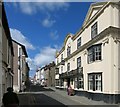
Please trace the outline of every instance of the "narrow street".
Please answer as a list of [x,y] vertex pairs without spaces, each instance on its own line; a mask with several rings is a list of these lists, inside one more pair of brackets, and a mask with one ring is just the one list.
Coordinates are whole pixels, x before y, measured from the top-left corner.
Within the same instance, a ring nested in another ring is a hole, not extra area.
[[20,107],[24,107],[29,106],[29,107],[33,106],[37,107],[35,106],[46,105],[51,105],[54,106],[52,105],[66,107],[68,105],[79,105],[81,104],[70,99],[65,99],[67,98],[63,96],[53,90],[48,88],[44,88],[36,85],[32,85],[30,88],[29,92],[23,92],[18,94],[18,95],[20,102]]

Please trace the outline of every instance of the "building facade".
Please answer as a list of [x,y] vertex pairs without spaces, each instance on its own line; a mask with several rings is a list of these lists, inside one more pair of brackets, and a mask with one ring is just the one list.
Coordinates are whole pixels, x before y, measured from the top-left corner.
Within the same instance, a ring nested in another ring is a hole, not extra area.
[[45,74],[46,81],[46,85],[52,87],[50,86],[54,87],[55,85],[55,62],[53,61],[54,62],[50,63],[44,67],[44,69],[46,76]]
[[68,34],[65,39],[64,41],[64,45],[60,51],[56,53],[56,73],[55,77],[56,81],[56,88],[60,88],[62,89],[66,88],[70,85],[75,91],[75,93],[81,96],[85,96],[93,100],[102,100],[105,102],[112,103],[116,103],[120,102],[120,3],[116,2],[99,2],[97,3],[91,4],[83,24],[80,30],[75,34]]
[[29,81],[29,73],[30,69],[27,62],[26,63],[26,69],[24,73],[24,82],[27,81]]
[[1,104],[3,95],[7,90],[8,87],[12,87],[13,85],[13,73],[14,75],[13,70],[13,55],[14,57],[13,48],[12,41],[10,33],[8,24],[5,11],[4,6],[2,2],[0,2],[0,106]]
[[27,71],[26,70],[26,65],[27,67],[26,62],[26,58],[28,57],[25,46],[19,43],[14,40],[12,40],[14,51],[14,64],[13,69],[14,73],[13,86],[14,90],[18,92],[23,90],[23,84],[25,81]]
[[41,85],[43,81],[44,83],[45,80],[45,74],[44,67],[41,67],[43,68],[38,67],[35,74],[35,79],[34,83],[37,84]]
[[39,67],[36,71],[36,75],[35,73],[36,77],[35,76],[36,79],[36,84],[40,84],[40,79],[41,81],[40,74],[40,70]]

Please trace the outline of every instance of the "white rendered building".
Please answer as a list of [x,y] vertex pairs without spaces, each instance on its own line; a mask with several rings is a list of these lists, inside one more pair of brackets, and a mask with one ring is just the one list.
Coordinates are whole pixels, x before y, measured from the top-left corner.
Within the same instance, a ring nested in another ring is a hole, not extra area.
[[116,2],[100,2],[92,4],[91,4],[83,24],[80,30],[75,34],[68,34],[65,39],[64,41],[64,45],[60,51],[56,53],[56,73],[55,77],[56,81],[56,88],[60,88],[63,89],[71,85],[71,87],[75,90],[76,94],[80,95],[81,96],[85,96],[93,100],[102,100],[105,102],[112,103],[116,103],[120,102],[120,3]]

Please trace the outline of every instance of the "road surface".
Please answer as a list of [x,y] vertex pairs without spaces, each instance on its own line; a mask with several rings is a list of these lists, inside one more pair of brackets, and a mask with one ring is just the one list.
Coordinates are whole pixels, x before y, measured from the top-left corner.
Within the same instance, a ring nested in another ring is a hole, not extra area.
[[67,98],[63,96],[51,89],[47,89],[39,86],[37,85],[32,85],[29,90],[29,92],[23,92],[19,94],[18,95],[20,103],[20,107],[34,107],[32,106],[37,107],[35,106],[39,107],[44,105],[47,106],[54,106],[58,107],[58,106],[62,107],[66,107],[68,105],[80,105],[80,103],[78,103],[70,99],[67,99]]

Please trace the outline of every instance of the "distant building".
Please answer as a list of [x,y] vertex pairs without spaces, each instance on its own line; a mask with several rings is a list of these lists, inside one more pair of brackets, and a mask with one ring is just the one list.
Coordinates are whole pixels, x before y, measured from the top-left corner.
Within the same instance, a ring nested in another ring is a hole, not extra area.
[[33,83],[35,86],[36,82],[36,73],[33,78]]
[[53,86],[54,88],[55,84],[55,62],[53,61],[54,62],[47,64],[49,65],[45,65],[44,69],[45,73],[46,83],[47,86]]
[[13,42],[14,54],[15,54],[14,57],[14,68],[13,66],[14,70],[13,68],[14,73],[13,86],[13,87],[15,91],[19,91],[23,90],[23,82],[25,82],[27,75],[26,75],[29,69],[29,68],[26,69],[27,66],[26,61],[27,56],[28,57],[25,46],[21,44],[14,40],[11,42]]
[[29,77],[29,79],[32,85],[33,83],[34,85],[34,77]]
[[56,88],[64,89],[70,86],[74,89],[77,95],[88,97],[89,99],[96,100],[103,100],[104,102],[113,103],[120,103],[120,2],[98,2],[91,5],[89,9],[84,22],[80,30],[75,34],[68,34],[64,41],[64,45],[60,51],[56,53],[56,77],[55,75],[56,83]]
[[36,69],[35,80],[36,82],[34,83],[39,84],[41,85],[44,81],[45,83],[45,76],[44,67],[40,68],[39,66],[37,70]]
[[12,88],[13,84],[13,74],[14,76],[13,69],[13,58],[14,54],[13,49],[12,41],[10,33],[8,24],[5,11],[3,3],[0,0],[0,107],[1,105],[3,95],[6,91],[7,87],[11,86]]
[[39,67],[36,71],[36,84],[40,84],[41,77],[39,76],[41,76],[40,73],[41,73],[41,69]]
[[26,69],[24,73],[24,78],[25,76],[24,81],[29,81],[30,80],[29,77],[29,73],[30,69],[27,62],[26,63]]

